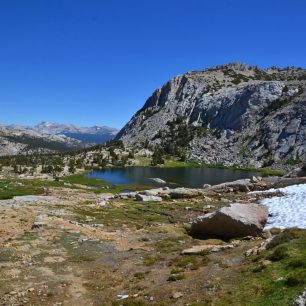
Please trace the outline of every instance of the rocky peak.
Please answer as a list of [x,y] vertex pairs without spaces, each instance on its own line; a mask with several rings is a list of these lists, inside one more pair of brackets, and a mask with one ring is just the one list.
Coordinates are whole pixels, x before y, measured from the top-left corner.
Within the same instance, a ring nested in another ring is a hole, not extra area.
[[306,146],[306,121],[305,117],[306,111],[305,93],[306,69],[290,68],[279,69],[274,67],[265,70],[239,63],[231,63],[199,71],[193,71],[174,77],[160,88],[156,90],[143,106],[119,133],[117,138],[130,145],[140,145],[149,142],[152,146],[161,145],[167,148],[170,143],[181,148],[184,142],[183,149],[187,150],[189,158],[215,163],[261,166],[275,162],[297,160],[305,158]]

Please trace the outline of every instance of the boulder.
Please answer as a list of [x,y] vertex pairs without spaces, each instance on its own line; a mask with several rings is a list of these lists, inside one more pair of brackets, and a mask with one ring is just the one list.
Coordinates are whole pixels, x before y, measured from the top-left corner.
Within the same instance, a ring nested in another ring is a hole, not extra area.
[[149,196],[157,196],[160,190],[156,189],[151,189],[153,190],[148,190],[140,191],[139,194]]
[[212,187],[205,188],[205,190],[210,190],[218,192],[228,192],[237,191],[244,192],[248,192],[253,189],[253,185],[250,179],[242,179],[234,181],[223,183],[216,185],[210,186]]
[[277,188],[282,188],[293,185],[305,184],[306,182],[306,177],[297,177],[293,178],[282,178],[275,183],[270,186],[270,188],[279,189]]
[[203,252],[217,252],[228,249],[231,249],[237,246],[239,244],[235,243],[231,243],[233,244],[219,245],[200,245],[194,246],[190,248],[183,250],[182,253],[184,255],[189,255],[200,254]]
[[189,198],[191,198],[199,196],[201,193],[200,191],[196,189],[182,188],[176,188],[171,190],[170,190],[169,194],[172,199]]
[[299,169],[297,173],[297,177],[306,177],[306,164],[304,165]]
[[148,202],[150,201],[154,202],[158,202],[162,201],[162,198],[158,196],[149,195],[137,194],[136,195],[136,199],[137,201]]
[[268,218],[268,210],[265,206],[257,204],[245,204],[233,203],[214,212],[206,214],[207,215],[197,217],[192,223],[191,228],[191,233],[194,235],[210,238],[223,238],[227,239],[239,237],[254,236],[261,234]]
[[292,306],[305,306],[306,304],[306,287],[305,289],[295,300],[292,304]]
[[37,222],[33,222],[31,229],[36,229],[40,228],[48,226],[47,225],[47,223],[45,222],[35,221]]
[[166,181],[163,180],[159,178],[148,178],[151,180],[159,184],[166,184]]

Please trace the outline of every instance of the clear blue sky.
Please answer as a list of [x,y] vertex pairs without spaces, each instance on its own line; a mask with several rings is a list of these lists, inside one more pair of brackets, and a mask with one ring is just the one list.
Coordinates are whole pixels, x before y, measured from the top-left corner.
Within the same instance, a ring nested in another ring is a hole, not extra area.
[[120,128],[144,103],[154,90],[175,75],[190,70],[199,70],[209,66],[235,61],[239,61],[264,67],[273,65],[284,66],[292,65],[306,67],[306,0],[298,0],[139,0],[0,0],[0,123],[34,124],[42,120],[73,123],[85,126],[97,124],[104,124]]

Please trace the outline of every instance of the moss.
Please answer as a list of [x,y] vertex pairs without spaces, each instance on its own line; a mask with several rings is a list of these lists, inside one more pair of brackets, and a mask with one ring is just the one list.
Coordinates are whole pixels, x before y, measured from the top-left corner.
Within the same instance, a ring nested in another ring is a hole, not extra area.
[[272,254],[270,254],[267,258],[272,261],[278,261],[282,260],[287,257],[288,257],[288,248],[284,246],[279,246],[274,250]]
[[296,286],[303,285],[306,283],[306,272],[304,271],[299,271],[301,272],[294,273],[290,275],[286,278],[285,284],[288,286],[292,287]]

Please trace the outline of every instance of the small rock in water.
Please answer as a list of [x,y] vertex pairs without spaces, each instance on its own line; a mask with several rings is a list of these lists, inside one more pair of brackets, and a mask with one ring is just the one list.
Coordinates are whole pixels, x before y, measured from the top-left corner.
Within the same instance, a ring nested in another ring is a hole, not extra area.
[[166,181],[163,180],[159,178],[149,178],[149,179],[154,181],[160,184],[166,184]]

